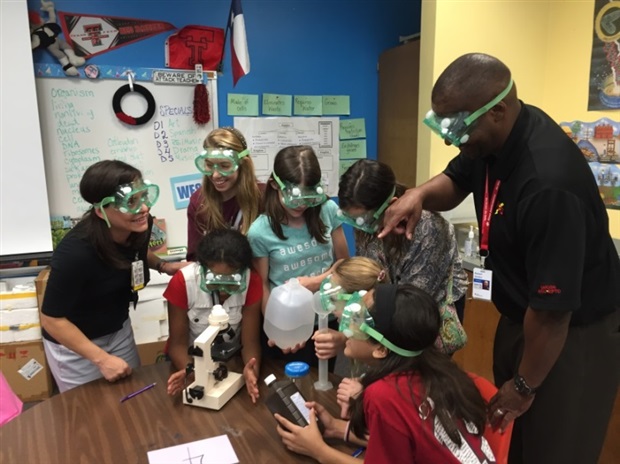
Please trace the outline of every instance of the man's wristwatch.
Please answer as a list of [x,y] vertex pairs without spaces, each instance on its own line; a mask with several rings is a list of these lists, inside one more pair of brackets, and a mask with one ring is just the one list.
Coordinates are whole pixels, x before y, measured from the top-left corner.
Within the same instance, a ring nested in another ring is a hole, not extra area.
[[514,383],[515,389],[520,395],[525,396],[531,396],[535,394],[539,387],[533,387],[529,386],[523,376],[517,374],[514,378]]

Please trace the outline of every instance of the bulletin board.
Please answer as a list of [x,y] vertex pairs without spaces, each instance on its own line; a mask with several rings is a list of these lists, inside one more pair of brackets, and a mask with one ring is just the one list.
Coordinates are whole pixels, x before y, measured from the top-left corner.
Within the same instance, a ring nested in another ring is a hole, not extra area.
[[[201,178],[193,162],[207,134],[218,125],[216,73],[205,73],[211,119],[207,124],[200,126],[193,121],[193,99],[195,85],[156,84],[147,79],[137,82],[152,93],[156,106],[155,114],[146,124],[134,126],[120,121],[113,112],[112,101],[116,90],[128,83],[126,78],[93,80],[76,78],[36,78],[36,84],[50,212],[51,216],[66,215],[79,218],[90,206],[80,197],[79,183],[84,171],[95,162],[105,159],[117,159],[129,163],[142,171],[144,178],[160,186],[160,198],[150,213],[166,220],[168,246],[185,246],[187,238],[186,210],[179,207],[179,194],[187,196],[192,191],[175,189],[173,178],[190,178],[195,185]],[[122,99],[122,111],[132,116],[144,115],[147,107],[146,100],[132,91]]]

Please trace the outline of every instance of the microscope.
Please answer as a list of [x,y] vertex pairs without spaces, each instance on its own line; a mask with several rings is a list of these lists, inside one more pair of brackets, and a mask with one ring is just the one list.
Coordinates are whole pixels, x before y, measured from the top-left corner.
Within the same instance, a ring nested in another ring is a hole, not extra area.
[[223,334],[233,329],[228,326],[229,316],[221,305],[215,304],[208,319],[210,325],[198,336],[189,350],[189,354],[194,357],[194,363],[187,366],[185,374],[189,374],[193,370],[195,374],[195,381],[185,388],[183,392],[183,404],[218,410],[222,408],[245,384],[245,380],[241,374],[229,372],[227,366],[222,361],[226,361],[234,355],[238,349],[232,352],[228,351],[225,355],[218,356],[217,343],[222,340]]

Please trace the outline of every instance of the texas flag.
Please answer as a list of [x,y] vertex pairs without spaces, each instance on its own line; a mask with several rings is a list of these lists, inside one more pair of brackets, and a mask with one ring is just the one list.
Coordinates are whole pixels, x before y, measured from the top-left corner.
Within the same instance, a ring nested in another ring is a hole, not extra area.
[[250,72],[250,64],[245,27],[244,16],[242,11],[241,0],[232,0],[230,14],[230,20],[229,27],[231,31],[231,49],[233,80],[233,86],[235,86],[238,80]]

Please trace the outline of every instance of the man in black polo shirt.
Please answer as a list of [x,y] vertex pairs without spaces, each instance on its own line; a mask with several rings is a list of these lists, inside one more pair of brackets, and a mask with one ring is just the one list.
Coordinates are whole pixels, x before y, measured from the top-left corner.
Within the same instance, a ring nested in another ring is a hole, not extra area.
[[500,390],[490,404],[489,418],[493,424],[504,427],[515,419],[509,462],[596,464],[601,450],[620,378],[620,262],[609,233],[608,217],[592,174],[580,150],[546,113],[520,101],[509,69],[494,57],[478,53],[461,56],[445,69],[432,90],[432,109],[423,121],[449,144],[459,147],[461,153],[451,161],[445,171],[419,187],[411,189],[387,210],[380,238],[393,230],[411,236],[422,210],[451,210],[473,191],[480,232],[484,269],[474,270],[474,285],[490,278],[490,296],[501,314],[494,343],[494,377]]

